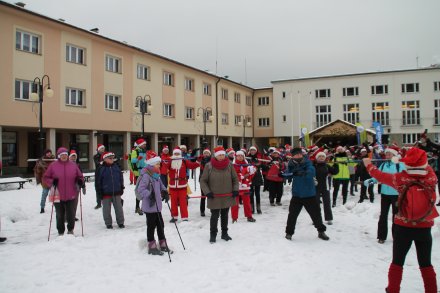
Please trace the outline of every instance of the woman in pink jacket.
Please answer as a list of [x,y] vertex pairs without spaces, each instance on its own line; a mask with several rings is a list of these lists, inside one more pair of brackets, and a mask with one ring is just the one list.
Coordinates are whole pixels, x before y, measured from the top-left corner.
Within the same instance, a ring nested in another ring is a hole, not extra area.
[[66,148],[60,147],[57,151],[58,160],[51,164],[44,175],[43,182],[48,186],[53,186],[55,190],[59,193],[59,200],[55,200],[54,204],[56,211],[57,228],[59,235],[63,235],[65,231],[65,219],[67,219],[67,226],[68,234],[73,234],[75,223],[75,211],[77,203],[79,190],[84,181],[83,175],[76,164],[68,160],[68,152]]

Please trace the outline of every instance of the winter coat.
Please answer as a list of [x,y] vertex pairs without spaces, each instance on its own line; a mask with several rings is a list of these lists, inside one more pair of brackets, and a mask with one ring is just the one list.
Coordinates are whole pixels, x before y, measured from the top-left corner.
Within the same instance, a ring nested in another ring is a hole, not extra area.
[[104,162],[100,168],[99,167],[98,175],[96,179],[96,186],[98,191],[100,195],[105,196],[122,196],[124,188],[123,175],[120,168],[117,164],[113,164],[109,165]]
[[46,161],[43,159],[50,160],[54,160],[55,158],[55,156],[53,155],[48,157],[47,156],[43,156],[42,159],[37,161],[35,166],[34,169],[34,175],[36,179],[37,184],[39,184],[41,183],[43,188],[50,188],[50,186],[46,186],[42,180],[44,175],[44,174],[49,166],[53,161]]
[[261,171],[261,165],[262,163],[258,160],[262,157],[261,154],[257,153],[254,156],[250,155],[248,156],[250,157],[249,162],[250,163],[257,168],[254,175],[252,179],[252,183],[250,183],[254,186],[259,186],[263,185],[263,177]]
[[182,159],[182,164],[180,168],[181,169],[176,170],[172,168],[171,167],[171,161],[167,164],[168,166],[169,178],[168,187],[171,189],[186,189],[187,187],[187,170],[191,169],[195,169],[200,166],[198,162],[192,162],[188,160],[184,159]]
[[43,183],[47,186],[53,186],[53,179],[58,179],[57,189],[60,195],[60,200],[65,201],[74,200],[78,195],[79,191],[79,187],[77,183],[80,179],[82,181],[80,186],[83,184],[84,180],[83,176],[78,167],[77,164],[70,161],[65,161],[57,160],[50,165],[45,173],[43,177]]
[[272,158],[271,157],[272,161],[269,166],[268,173],[267,171],[266,179],[269,181],[279,182],[283,182],[285,180],[284,179],[281,175],[281,174],[285,169],[285,165],[282,159],[280,157],[278,158]]
[[205,167],[207,163],[209,163],[211,159],[211,157],[204,157],[203,155],[201,156],[200,156],[198,160],[200,161],[200,174],[199,181],[203,173]]
[[[400,163],[396,164],[391,162],[385,162],[380,165],[379,170],[385,173],[391,174],[395,174],[401,172],[406,169],[404,164]],[[381,195],[386,196],[396,196],[398,195],[398,191],[390,186],[382,183],[381,188]],[[376,183],[379,181],[373,178],[372,177],[372,181]],[[399,166],[399,170],[397,170],[397,166]]]
[[[167,189],[162,182],[159,177],[157,178],[153,178],[151,173],[148,172],[146,168],[145,168],[140,171],[141,178],[140,176],[140,181],[138,186],[138,190],[142,197],[142,204],[141,208],[143,212],[148,213],[154,213],[162,211],[162,202],[161,191],[165,190]],[[154,190],[154,194],[152,194],[152,190]]]
[[349,162],[349,160],[346,154],[345,153],[339,154],[340,153],[336,154],[333,160],[333,164],[338,164],[339,171],[337,174],[333,175],[333,179],[340,180],[349,180],[350,178],[350,174],[348,166]]
[[160,170],[160,174],[163,175],[167,175],[168,173],[168,167],[167,163],[171,160],[171,156],[168,154],[161,153],[161,161],[162,159]]
[[314,179],[316,173],[311,161],[305,157],[301,163],[297,163],[292,159],[289,161],[288,166],[287,173],[292,174],[290,177],[293,178],[292,185],[292,196],[299,198],[308,198],[316,196],[316,191]]
[[237,174],[239,181],[239,191],[249,191],[252,180],[256,169],[254,166],[249,166],[248,162],[246,160],[240,161],[234,160],[233,162],[233,166]]
[[362,160],[361,162],[357,164],[356,169],[355,176],[355,180],[358,181],[358,180],[363,181],[371,178],[371,177],[366,168]]
[[[408,182],[415,180],[426,186],[432,187],[430,188],[432,189],[431,196],[434,203],[436,200],[436,194],[435,189],[437,182],[437,178],[432,168],[428,166],[426,169],[426,174],[413,174],[421,171],[407,170],[409,171],[404,170],[403,172],[392,174],[381,172],[375,165],[371,164],[366,168],[372,177],[376,179],[380,182],[389,186],[395,189],[399,192],[399,197],[403,192],[403,190]],[[394,217],[394,224],[411,228],[423,228],[432,227],[434,224],[434,219],[439,215],[434,204],[431,214],[424,220],[420,222],[415,225],[411,223],[404,222],[399,213]],[[417,202],[411,203],[409,201],[408,205],[417,204]],[[409,211],[411,208],[409,206]]]
[[[132,170],[133,174],[137,177],[139,176],[139,170],[140,170],[145,167],[146,167],[146,163],[145,159],[146,157],[146,153],[144,149],[137,147],[131,153],[130,158],[132,166]],[[141,157],[141,159],[137,159],[140,157]]]
[[208,198],[207,203],[207,207],[210,209],[219,209],[228,208],[234,206],[236,203],[235,199],[231,196],[219,197],[215,197],[216,194],[229,194],[233,192],[239,190],[239,182],[237,174],[231,164],[231,163],[224,169],[218,169],[213,167],[211,163],[207,163],[205,167],[204,171],[200,180],[200,185],[201,189],[205,195],[211,193],[215,194],[213,199]]
[[332,166],[328,164],[325,162],[320,163],[322,162],[315,161],[314,164],[315,171],[318,184],[316,187],[316,189],[321,191],[328,190],[327,185],[327,178],[329,175],[333,175],[338,173],[338,166],[337,164]]

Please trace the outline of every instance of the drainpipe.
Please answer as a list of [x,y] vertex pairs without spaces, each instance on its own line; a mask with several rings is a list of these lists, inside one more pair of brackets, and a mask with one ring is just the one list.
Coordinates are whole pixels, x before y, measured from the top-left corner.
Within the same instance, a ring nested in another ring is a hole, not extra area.
[[219,115],[218,117],[218,84],[221,80],[221,78],[219,78],[216,83],[215,85],[216,97],[215,95],[216,103],[216,139],[215,137],[217,146],[218,144],[218,136],[219,132],[218,119]]
[[256,121],[255,123],[254,106],[254,100],[255,90],[253,90],[252,93],[251,105],[252,121],[252,132],[251,145],[254,145],[255,141],[254,143],[255,138],[254,135],[255,125]]

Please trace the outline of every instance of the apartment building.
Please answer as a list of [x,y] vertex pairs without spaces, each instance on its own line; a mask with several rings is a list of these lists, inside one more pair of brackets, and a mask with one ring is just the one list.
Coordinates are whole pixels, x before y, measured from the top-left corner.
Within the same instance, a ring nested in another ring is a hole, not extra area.
[[[87,169],[94,168],[92,159],[98,144],[103,144],[121,157],[131,149],[134,141],[142,135],[142,130],[150,148],[159,152],[164,144],[172,146],[184,144],[191,148],[200,147],[204,141],[212,147],[218,144],[235,147],[251,144],[254,133],[253,109],[254,89],[133,46],[99,35],[96,30],[88,31],[67,23],[62,20],[56,20],[14,5],[0,1],[0,65],[0,142],[2,146],[0,155],[5,173],[17,173],[33,167],[28,158],[38,158],[41,154],[39,135],[39,107],[42,106],[42,122],[44,147],[54,150],[60,146],[79,148],[81,164]],[[42,103],[32,98],[32,85],[36,77],[41,79],[44,86]],[[53,92],[52,98],[47,94],[48,84]]]

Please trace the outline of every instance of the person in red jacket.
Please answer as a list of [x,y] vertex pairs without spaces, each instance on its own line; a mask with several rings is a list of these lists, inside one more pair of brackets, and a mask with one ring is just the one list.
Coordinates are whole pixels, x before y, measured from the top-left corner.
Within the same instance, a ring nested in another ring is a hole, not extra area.
[[271,153],[271,162],[269,166],[268,172],[266,176],[266,180],[268,180],[269,198],[271,207],[276,205],[281,206],[281,200],[283,193],[283,183],[284,179],[281,175],[281,173],[286,168],[280,155],[280,150],[276,149]]
[[431,228],[434,224],[434,219],[439,215],[434,205],[436,198],[435,187],[437,183],[437,178],[433,170],[427,163],[427,155],[423,150],[413,147],[407,152],[405,157],[401,160],[406,166],[407,170],[399,173],[393,174],[386,173],[379,171],[377,167],[372,164],[369,158],[362,159],[369,173],[380,182],[392,187],[398,191],[398,212],[394,218],[395,228],[393,234],[394,239],[393,244],[393,259],[388,272],[388,286],[385,290],[390,293],[400,292],[400,286],[402,278],[404,261],[413,241],[415,243],[418,261],[424,284],[425,292],[437,292],[436,274],[431,262],[432,241]]
[[168,185],[170,194],[171,202],[171,212],[172,218],[170,222],[176,222],[178,215],[178,206],[180,206],[180,210],[181,216],[182,221],[188,221],[187,194],[187,182],[188,180],[186,175],[187,169],[194,169],[200,166],[199,162],[192,162],[183,158],[182,157],[182,152],[180,148],[176,147],[173,151],[173,155],[171,157],[171,161],[167,163],[169,175],[169,180]]
[[238,218],[239,203],[240,199],[242,199],[245,217],[246,217],[248,222],[253,222],[257,221],[252,217],[252,211],[250,201],[250,186],[252,182],[252,179],[255,173],[256,169],[254,166],[248,164],[248,162],[245,158],[245,153],[241,150],[236,152],[234,161],[233,162],[233,166],[237,174],[239,181],[239,196],[235,198],[236,200],[236,205],[232,206],[231,210],[232,222],[237,222]]
[[167,145],[164,145],[162,150],[160,158],[161,158],[160,175],[161,180],[165,187],[168,187],[168,170],[167,163],[170,161],[171,157],[169,154],[169,149]]

